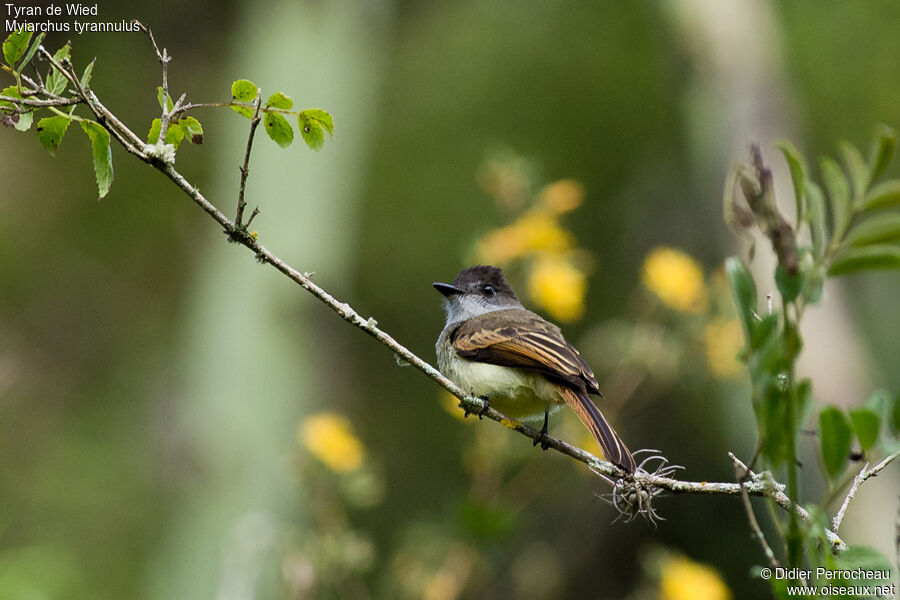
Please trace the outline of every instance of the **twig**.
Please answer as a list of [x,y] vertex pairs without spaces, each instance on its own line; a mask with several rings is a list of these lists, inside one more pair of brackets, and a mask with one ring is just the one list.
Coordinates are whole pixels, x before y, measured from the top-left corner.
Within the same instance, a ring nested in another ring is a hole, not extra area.
[[178,102],[174,104],[171,110],[169,108],[168,64],[171,60],[166,48],[160,49],[150,28],[142,24],[139,20],[133,19],[132,22],[147,35],[154,49],[157,59],[160,63],[162,68],[162,112],[160,120],[160,132],[158,140],[158,144],[164,144],[171,119],[176,113],[185,96],[184,93],[181,97]]
[[76,98],[52,98],[48,99],[28,98],[18,98],[0,95],[0,101],[4,101],[37,108],[41,107],[58,106],[67,106],[81,104],[83,100]]
[[240,181],[237,208],[235,219],[235,226],[239,229],[244,229],[247,227],[242,224],[243,214],[246,204],[244,197],[247,178],[249,174],[249,163],[254,137],[260,120],[259,113],[261,102],[261,88],[257,88],[256,98],[254,101],[254,109],[250,124],[250,128],[243,163],[240,169],[241,176]]
[[136,19],[133,19],[132,22],[135,25],[145,33],[148,37],[153,47],[158,59],[162,63],[163,61],[163,56],[159,49],[151,30],[146,26]]
[[257,205],[253,210],[245,225],[245,228],[249,228],[252,222],[255,218],[261,212]]
[[868,468],[869,463],[866,463],[855,477],[843,501],[832,522],[832,529],[837,532],[844,518],[845,514],[850,502],[855,496],[860,486],[868,479],[875,476],[900,455],[900,449],[888,456],[871,469]]
[[741,495],[744,507],[752,534],[761,547],[772,570],[781,566],[765,537],[756,518],[748,492],[744,485],[751,478],[751,472],[733,453],[729,452],[730,457],[734,463],[736,478],[741,486]]

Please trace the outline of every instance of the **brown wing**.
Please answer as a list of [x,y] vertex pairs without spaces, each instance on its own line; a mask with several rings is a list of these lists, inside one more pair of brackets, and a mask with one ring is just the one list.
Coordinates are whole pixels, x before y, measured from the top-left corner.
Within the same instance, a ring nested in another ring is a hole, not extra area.
[[522,309],[511,309],[488,313],[465,321],[451,334],[450,341],[460,357],[482,362],[531,370],[541,373],[550,378],[579,388],[583,386],[589,393],[599,394],[598,384],[592,372],[575,348],[566,342],[558,328],[532,312]]

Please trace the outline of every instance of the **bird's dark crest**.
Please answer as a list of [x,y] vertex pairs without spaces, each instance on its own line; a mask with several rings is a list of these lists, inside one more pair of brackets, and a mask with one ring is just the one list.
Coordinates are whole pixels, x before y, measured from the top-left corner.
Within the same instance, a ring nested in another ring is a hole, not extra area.
[[516,298],[514,291],[508,282],[503,272],[500,268],[488,265],[475,265],[460,272],[452,282],[455,287],[468,292],[474,292],[476,286],[491,285],[497,293],[504,293]]

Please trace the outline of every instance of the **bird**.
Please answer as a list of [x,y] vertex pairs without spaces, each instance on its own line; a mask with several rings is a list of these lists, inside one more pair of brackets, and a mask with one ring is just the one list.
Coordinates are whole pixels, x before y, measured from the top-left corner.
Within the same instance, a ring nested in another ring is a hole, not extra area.
[[432,286],[445,297],[446,322],[436,344],[438,368],[456,384],[485,401],[485,411],[489,405],[514,418],[544,417],[540,443],[545,450],[550,411],[564,405],[570,406],[598,442],[606,459],[632,475],[636,469],[635,461],[628,448],[588,395],[602,396],[595,376],[576,348],[566,341],[559,327],[523,307],[500,268],[488,265],[476,265],[461,271],[451,283],[436,282]]

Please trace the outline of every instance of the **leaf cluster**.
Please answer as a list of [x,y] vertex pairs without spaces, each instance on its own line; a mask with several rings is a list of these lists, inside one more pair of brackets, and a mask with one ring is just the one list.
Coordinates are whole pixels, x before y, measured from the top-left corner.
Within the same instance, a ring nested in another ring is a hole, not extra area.
[[[2,44],[3,62],[0,68],[14,79],[14,83],[0,90],[0,124],[24,132],[33,128],[36,112],[50,113],[38,120],[34,129],[40,143],[52,156],[57,152],[73,121],[77,121],[90,142],[93,167],[100,199],[107,195],[114,177],[109,124],[75,114],[78,104],[91,104],[90,85],[94,62],[89,63],[80,76],[76,75],[72,65],[71,48],[69,42],[51,55],[41,46],[45,35],[22,30],[11,33]],[[334,121],[329,113],[320,109],[292,111],[293,101],[280,91],[270,96],[264,105],[257,106],[259,90],[252,82],[242,79],[232,83],[232,98],[230,102],[183,105],[184,96],[175,103],[165,89],[166,79],[164,70],[164,85],[156,88],[161,116],[151,120],[144,151],[150,159],[154,157],[165,162],[173,162],[181,144],[185,139],[191,144],[202,144],[204,137],[204,128],[197,118],[186,113],[191,109],[202,108],[230,107],[240,114],[252,118],[256,111],[263,113],[264,127],[268,136],[282,147],[290,147],[295,133],[284,114],[296,115],[300,134],[311,149],[318,151],[323,147],[326,131],[330,137],[334,135]],[[45,59],[51,64],[43,77],[35,61]],[[31,64],[35,74],[32,78],[23,72]]]
[[[777,259],[774,275],[778,296],[768,295],[766,309],[760,312],[757,285],[745,260],[733,256],[726,261],[726,271],[746,340],[742,355],[749,372],[759,435],[759,457],[766,467],[786,469],[790,497],[797,499],[797,437],[815,413],[812,380],[795,378],[795,366],[803,345],[799,325],[805,308],[820,301],[826,279],[872,269],[900,268],[900,214],[893,210],[900,205],[900,180],[879,181],[890,163],[898,140],[895,130],[881,126],[866,157],[846,140],[839,144],[840,162],[825,156],[819,161],[820,179],[816,180],[802,154],[787,140],[777,144],[789,166],[795,199],[794,225],[778,210],[771,171],[763,162],[758,147],[752,147],[750,163],[736,166],[727,179],[723,202],[725,221],[742,236],[751,228],[760,231],[770,244]],[[817,431],[821,463],[833,497],[848,483],[840,478],[851,459],[867,458],[880,449],[890,453],[897,443],[897,433],[900,428],[900,396],[878,390],[864,404],[848,409],[832,406],[818,410]],[[824,537],[824,526],[800,525],[794,517],[783,531],[789,566],[801,566],[805,550],[809,562],[818,565],[833,562],[814,550]],[[809,508],[811,514],[823,514],[829,500]],[[755,251],[751,245],[749,260]]]
[[[325,139],[325,131],[332,138],[334,133],[334,124],[332,116],[322,109],[308,109],[300,111],[292,111],[293,99],[280,92],[276,92],[269,97],[265,104],[259,107],[259,111],[264,113],[263,124],[267,135],[281,147],[286,148],[292,144],[294,137],[294,131],[284,114],[296,115],[300,133],[307,146],[316,152],[322,149]],[[255,103],[260,92],[254,83],[245,79],[240,79],[233,82],[231,90],[233,102],[231,106],[232,110],[248,118],[253,118]]]

